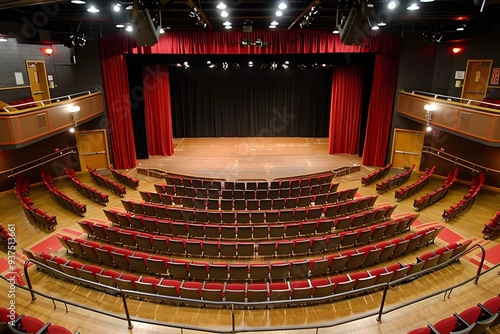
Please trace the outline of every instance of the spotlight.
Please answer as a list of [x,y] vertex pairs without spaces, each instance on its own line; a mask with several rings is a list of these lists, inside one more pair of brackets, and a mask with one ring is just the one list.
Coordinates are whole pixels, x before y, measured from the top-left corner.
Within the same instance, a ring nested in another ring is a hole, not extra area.
[[387,5],[388,9],[393,10],[397,7],[397,2],[395,1],[389,1]]
[[333,34],[339,34],[340,33],[338,29],[334,29],[333,32]]
[[453,49],[452,47],[452,51],[454,54],[458,54],[461,53],[462,49],[461,47],[454,47]]
[[249,61],[248,64],[249,67],[253,67],[254,64],[253,61]]
[[121,7],[121,5],[119,4],[115,4],[113,7],[113,11],[118,12],[120,11]]
[[278,5],[278,7],[281,11],[282,10],[286,9],[287,7],[286,3],[282,2]]
[[74,127],[71,127],[69,130],[70,133],[74,133],[75,131]]
[[280,16],[279,17],[283,15],[283,12],[279,10],[277,11],[276,12],[276,16]]
[[419,4],[413,3],[411,5],[407,7],[407,10],[414,11],[419,9],[421,8],[417,5]]
[[221,16],[224,17],[228,17],[228,15],[229,15],[227,11],[225,11],[225,10],[221,12]]
[[100,10],[94,6],[93,5],[86,10],[91,13],[96,13],[100,12]]
[[218,9],[219,9],[223,10],[227,8],[226,4],[224,2],[220,2],[216,7]]

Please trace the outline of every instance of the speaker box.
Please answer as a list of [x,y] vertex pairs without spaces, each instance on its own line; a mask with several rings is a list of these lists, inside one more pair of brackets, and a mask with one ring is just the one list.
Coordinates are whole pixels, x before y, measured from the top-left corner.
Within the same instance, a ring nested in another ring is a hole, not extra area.
[[148,9],[143,9],[137,11],[136,21],[135,22],[133,34],[138,46],[153,46],[158,42],[160,33],[161,25],[160,15],[155,15],[153,19]]
[[344,23],[339,29],[340,38],[342,43],[350,45],[362,45],[364,41],[368,35],[370,30],[368,22],[366,16],[366,10],[364,11],[358,7],[353,7],[350,11],[349,15]]

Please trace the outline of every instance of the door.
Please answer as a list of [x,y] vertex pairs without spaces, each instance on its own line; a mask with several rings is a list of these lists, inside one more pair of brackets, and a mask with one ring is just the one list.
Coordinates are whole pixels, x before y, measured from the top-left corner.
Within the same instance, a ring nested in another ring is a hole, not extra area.
[[76,139],[80,161],[81,171],[86,170],[86,166],[92,167],[94,169],[102,169],[109,168],[109,157],[106,130],[102,129],[97,130],[76,132]]
[[30,86],[32,96],[35,101],[44,101],[44,105],[50,103],[50,94],[48,80],[45,66],[45,62],[37,60],[35,61],[31,60],[27,60],[26,63],[27,70]]
[[424,131],[417,131],[395,128],[394,132],[391,157],[392,167],[397,168],[408,168],[415,164],[415,170],[419,170],[424,138]]
[[[464,99],[482,101],[486,95],[492,64],[492,60],[468,60],[464,82],[462,89],[462,93],[461,97]],[[476,105],[480,102],[472,102],[470,104]],[[466,103],[469,101],[464,101],[462,102]]]

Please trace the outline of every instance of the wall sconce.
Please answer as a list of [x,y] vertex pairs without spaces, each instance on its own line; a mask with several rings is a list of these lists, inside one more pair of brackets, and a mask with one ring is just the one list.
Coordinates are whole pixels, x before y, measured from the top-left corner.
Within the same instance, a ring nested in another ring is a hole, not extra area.
[[47,57],[52,55],[53,53],[53,49],[51,48],[40,48],[40,50],[46,57],[47,55]]
[[430,121],[432,120],[432,113],[436,108],[437,107],[433,104],[425,104],[424,107],[425,111],[426,127],[426,131],[429,132],[433,129],[432,128],[430,125]]
[[72,113],[72,120],[74,124],[75,128],[78,124],[77,125],[78,121],[79,117],[78,118],[78,113],[80,110],[80,106],[70,105],[67,110],[71,113]]

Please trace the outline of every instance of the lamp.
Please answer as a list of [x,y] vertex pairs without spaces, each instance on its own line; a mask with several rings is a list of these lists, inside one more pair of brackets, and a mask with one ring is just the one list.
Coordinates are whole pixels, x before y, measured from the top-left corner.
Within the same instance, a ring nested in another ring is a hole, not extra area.
[[426,104],[424,105],[426,124],[426,131],[429,132],[433,129],[432,128],[430,125],[430,121],[432,120],[432,113],[436,108],[436,106],[435,105],[431,103],[432,104]]
[[52,55],[53,53],[53,49],[49,47],[47,48],[41,48],[40,50],[46,57],[47,55],[47,57]]
[[78,124],[77,125],[79,117],[78,116],[78,112],[80,111],[80,107],[79,106],[71,105],[66,109],[71,113],[72,113],[72,120],[74,124],[75,128]]

